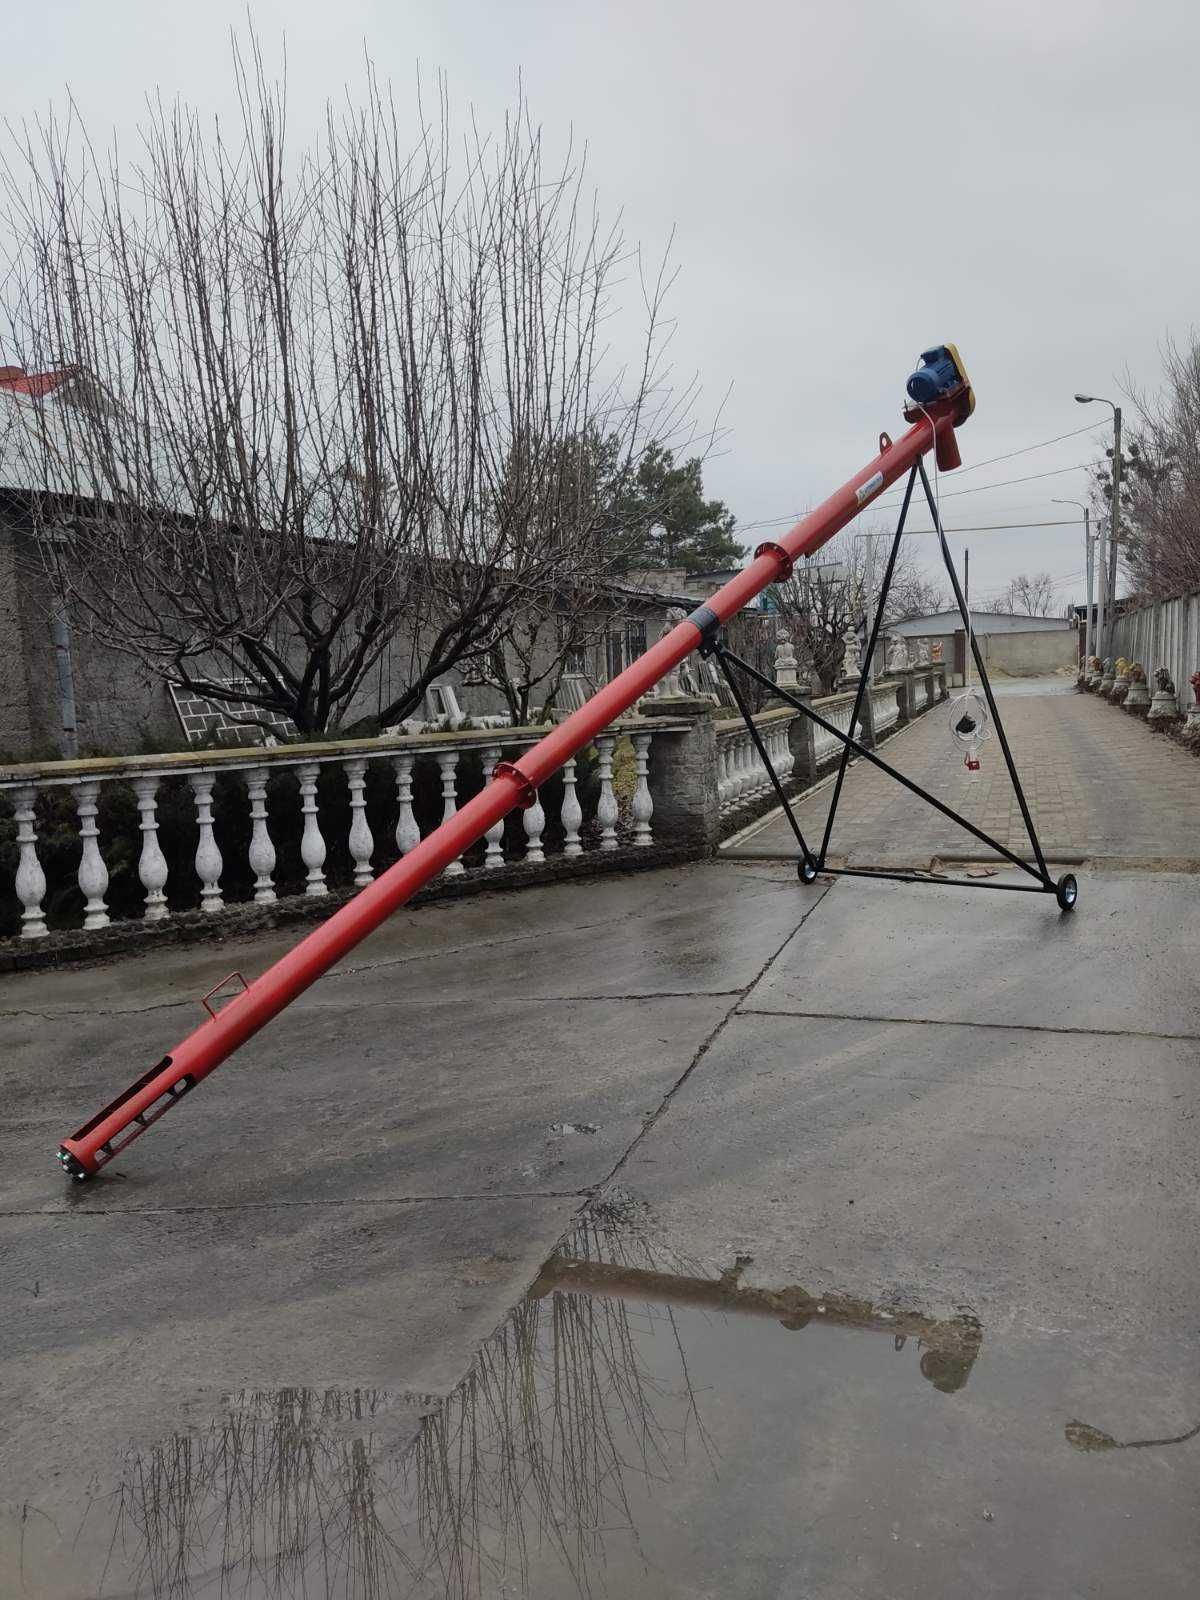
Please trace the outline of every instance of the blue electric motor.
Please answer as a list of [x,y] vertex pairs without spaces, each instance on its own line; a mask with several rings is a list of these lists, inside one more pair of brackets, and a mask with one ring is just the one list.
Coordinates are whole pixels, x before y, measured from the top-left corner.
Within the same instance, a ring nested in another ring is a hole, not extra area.
[[959,390],[965,382],[965,376],[956,357],[957,353],[952,346],[944,345],[922,352],[920,359],[922,364],[907,380],[906,391],[911,399],[921,405],[926,406]]

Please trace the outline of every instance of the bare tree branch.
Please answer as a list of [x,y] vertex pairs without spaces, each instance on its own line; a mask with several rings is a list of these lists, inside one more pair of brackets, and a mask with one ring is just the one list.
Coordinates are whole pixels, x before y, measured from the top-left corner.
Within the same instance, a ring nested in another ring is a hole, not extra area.
[[1050,572],[1043,571],[1035,574],[1022,573],[1013,578],[1002,592],[993,599],[989,608],[994,612],[1043,617],[1053,615],[1057,608],[1054,581]]
[[[444,84],[410,147],[389,88],[368,68],[362,101],[328,109],[320,136],[303,152],[288,148],[286,86],[268,77],[256,39],[233,53],[240,119],[229,129],[180,104],[152,103],[135,160],[95,149],[75,113],[14,130],[1,176],[12,256],[4,299],[12,356],[31,369],[74,373],[40,400],[19,400],[2,442],[6,480],[33,491],[35,524],[58,587],[111,645],[181,688],[237,699],[248,713],[283,712],[306,734],[345,724],[387,651],[392,679],[379,710],[383,723],[409,715],[435,678],[504,644],[523,618],[553,615],[562,596],[593,596],[623,557],[623,534],[613,508],[649,446],[684,430],[696,390],[671,388],[663,303],[673,277],[666,262],[647,283],[619,230],[598,216],[573,150],[554,164],[522,98],[493,140],[473,126],[457,155]],[[602,341],[624,277],[636,267],[645,302],[636,360],[623,365]]]
[[[822,547],[815,563],[798,565],[793,577],[775,591],[782,624],[804,660],[811,662],[824,692],[833,690],[840,672],[844,653],[843,637],[847,630],[858,626],[880,595],[887,557],[887,529],[869,529],[870,537],[847,530]],[[944,602],[942,591],[925,574],[911,545],[902,540],[885,609],[885,623],[940,610]]]

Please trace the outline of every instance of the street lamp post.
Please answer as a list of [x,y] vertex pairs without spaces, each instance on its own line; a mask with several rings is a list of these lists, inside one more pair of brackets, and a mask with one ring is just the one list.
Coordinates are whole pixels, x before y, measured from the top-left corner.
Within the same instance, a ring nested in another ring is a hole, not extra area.
[[[1120,406],[1105,398],[1076,392],[1074,399],[1079,403],[1101,403],[1109,405],[1113,413],[1114,435],[1112,477],[1112,499],[1108,546],[1107,581],[1108,611],[1106,632],[1101,635],[1097,653],[1102,654],[1106,648],[1111,651],[1113,626],[1116,614],[1116,578],[1117,548],[1119,540],[1119,503],[1122,459],[1121,448],[1122,412]],[[1102,550],[1100,560],[1103,569],[1104,557]]]
[[[1086,662],[1094,652],[1095,638],[1093,624],[1093,537],[1090,532],[1090,509],[1085,503],[1067,499],[1052,498],[1052,503],[1065,505],[1070,504],[1077,506],[1083,513],[1086,567],[1086,605],[1085,648],[1084,657]],[[1103,572],[1100,579],[1103,587]]]

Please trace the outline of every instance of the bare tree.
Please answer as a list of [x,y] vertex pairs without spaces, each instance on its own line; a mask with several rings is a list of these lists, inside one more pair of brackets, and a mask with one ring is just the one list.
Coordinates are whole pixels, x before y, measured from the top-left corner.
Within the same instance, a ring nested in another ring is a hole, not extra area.
[[622,473],[620,439],[586,436],[554,445],[552,470],[546,471],[527,513],[527,524],[534,538],[554,543],[556,524],[567,521],[574,552],[572,569],[542,591],[531,591],[512,614],[502,619],[488,648],[475,654],[468,681],[492,686],[503,693],[514,723],[527,723],[533,714],[535,695],[543,712],[554,708],[565,672],[599,642],[626,610],[618,591],[607,582],[615,563],[620,563],[639,530],[612,497],[613,487]]
[[622,605],[605,592],[580,589],[573,594],[559,594],[527,602],[506,625],[489,650],[476,655],[466,683],[496,688],[504,697],[513,725],[526,725],[538,715],[547,717],[556,706],[565,676],[577,661],[582,663],[624,614]]
[[949,602],[949,593],[941,583],[913,565],[906,564],[905,570],[894,575],[886,609],[885,622],[898,621],[934,615],[946,609]]
[[1056,611],[1056,599],[1053,579],[1050,573],[1043,571],[1033,574],[1020,574],[1013,578],[1002,592],[993,600],[991,609],[996,612],[1042,617],[1049,616]]
[[[666,267],[642,281],[645,311],[636,362],[623,366],[601,341],[618,283],[639,261],[588,204],[580,162],[552,163],[522,101],[493,141],[473,127],[458,154],[444,92],[409,145],[390,91],[368,71],[362,104],[328,112],[319,138],[294,156],[287,145],[285,85],[268,80],[256,42],[233,57],[242,118],[231,131],[179,105],[149,108],[136,164],[96,150],[72,111],[21,133],[5,164],[10,269],[5,299],[13,356],[32,368],[69,367],[77,376],[27,412],[5,443],[10,483],[16,453],[57,587],[106,640],[173,684],[241,706],[248,717],[283,712],[304,733],[340,726],[361,707],[367,675],[389,669],[380,722],[406,717],[439,674],[494,650],[526,606],[545,610],[548,596],[592,591],[620,555],[610,510],[650,442],[673,433],[691,398],[670,393],[661,365]],[[580,440],[603,439],[587,473],[563,469]]]
[[[1148,598],[1167,598],[1200,590],[1200,339],[1194,336],[1185,348],[1168,342],[1163,351],[1163,382],[1157,393],[1149,394],[1127,383],[1126,387],[1136,419],[1123,455],[1121,481],[1121,523],[1123,538],[1118,551],[1133,589]],[[1100,514],[1107,518],[1112,510],[1111,448],[1107,463],[1098,467],[1094,474]]]
[[[832,691],[841,670],[846,630],[860,626],[881,593],[887,558],[886,529],[872,530],[881,537],[865,537],[846,530],[821,549],[812,563],[800,563],[792,578],[775,590],[780,617],[795,646],[811,662],[823,691]],[[885,607],[884,623],[939,610],[944,603],[942,591],[925,574],[913,545],[902,541]]]

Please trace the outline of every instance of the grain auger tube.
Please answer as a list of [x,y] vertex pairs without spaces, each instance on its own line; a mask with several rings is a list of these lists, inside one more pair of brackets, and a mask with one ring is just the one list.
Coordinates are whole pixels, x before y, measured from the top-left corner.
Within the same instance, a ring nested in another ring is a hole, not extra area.
[[[58,1160],[74,1180],[93,1176],[425,885],[516,807],[531,807],[542,784],[693,652],[720,650],[720,627],[769,586],[788,577],[796,561],[815,552],[893,484],[908,476],[909,489],[926,453],[933,449],[940,471],[961,465],[955,430],[973,411],[973,394],[953,345],[927,351],[908,383],[907,431],[894,442],[882,434],[878,454],[829,498],[777,541],[758,546],[752,562],[516,762],[500,762],[483,790],[256,979],[243,985],[219,1010],[204,1000],[209,1018],[60,1145]],[[798,831],[802,875],[811,882],[820,864]]]

